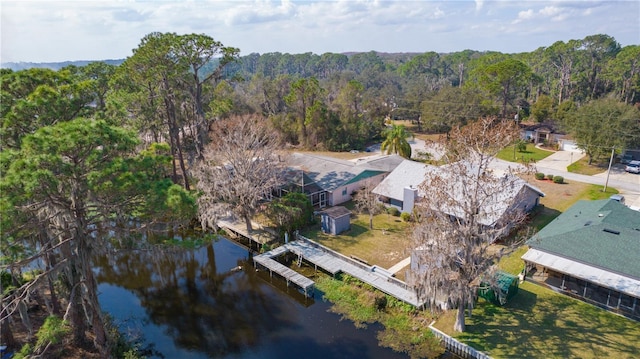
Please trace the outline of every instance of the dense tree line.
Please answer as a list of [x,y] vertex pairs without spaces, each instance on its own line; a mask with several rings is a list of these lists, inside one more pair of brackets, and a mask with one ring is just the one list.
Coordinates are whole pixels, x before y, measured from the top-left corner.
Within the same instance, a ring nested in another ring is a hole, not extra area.
[[[606,35],[593,35],[580,40],[560,41],[529,53],[508,54],[467,50],[445,54],[430,52],[422,53],[390,54],[373,52],[349,54],[284,54],[280,53],[252,54],[240,58],[224,70],[236,93],[236,110],[260,112],[272,120],[290,143],[306,147],[333,150],[361,149],[367,142],[381,140],[383,125],[382,117],[413,120],[421,131],[445,132],[483,116],[497,116],[537,122],[555,121],[567,132],[579,136],[569,122],[563,121],[567,109],[575,109],[593,101],[607,98],[636,108],[640,100],[640,45],[630,45],[623,48],[611,37]],[[637,141],[621,147],[638,145]]]
[[[219,179],[244,169],[246,174],[273,173],[266,161],[278,164],[273,146],[282,142],[301,148],[339,151],[362,148],[374,141],[386,143],[383,148],[408,156],[405,129],[385,120],[406,118],[417,123],[419,131],[448,132],[487,115],[540,121],[558,120],[592,156],[599,156],[603,148],[637,146],[640,93],[640,45],[622,47],[612,38],[602,34],[553,44],[530,53],[508,54],[467,50],[448,54],[388,54],[372,52],[347,54],[252,54],[240,57],[238,49],[224,45],[208,36],[195,34],[152,33],[144,37],[131,56],[118,66],[100,62],[54,70],[33,68],[19,71],[1,69],[0,108],[0,180],[2,297],[0,315],[3,343],[13,343],[8,318],[18,312],[31,331],[25,306],[35,283],[49,287],[50,314],[64,317],[71,326],[75,344],[85,346],[91,337],[96,351],[107,357],[111,344],[97,300],[96,283],[91,270],[91,257],[97,252],[112,250],[126,238],[140,238],[140,233],[161,229],[167,233],[195,223],[198,193],[230,202],[251,229],[250,218],[260,204],[260,198],[243,196],[259,187],[263,193],[273,183],[257,177],[219,198]],[[45,265],[34,281],[25,284],[21,276],[35,262]],[[290,207],[292,213],[307,211],[295,198],[277,204]],[[296,220],[272,215],[289,232]],[[230,161],[237,163],[235,168],[219,171]],[[201,208],[199,220],[207,222]],[[35,348],[34,355],[47,349]]]

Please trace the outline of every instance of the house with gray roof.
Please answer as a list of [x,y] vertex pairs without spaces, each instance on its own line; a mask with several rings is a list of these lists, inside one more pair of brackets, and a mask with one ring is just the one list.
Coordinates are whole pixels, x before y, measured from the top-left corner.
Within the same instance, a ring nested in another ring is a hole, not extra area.
[[437,167],[414,161],[408,160],[404,160],[401,164],[396,167],[379,185],[374,188],[373,193],[379,196],[382,202],[389,206],[398,208],[402,212],[412,213],[414,204],[418,197],[418,186],[425,181],[427,173],[436,169]]
[[[420,188],[421,184],[426,181],[429,175],[437,175],[445,178],[450,185],[446,190],[451,192],[448,197],[461,199],[456,203],[464,203],[462,196],[468,188],[463,188],[460,178],[447,179],[447,176],[453,176],[459,170],[447,171],[446,166],[438,167],[409,160],[405,160],[373,190],[374,194],[378,195],[383,203],[397,208],[402,212],[411,213],[416,202],[420,200],[428,201]],[[521,179],[513,175],[502,175],[505,185],[499,188],[485,203],[482,214],[479,218],[479,222],[486,226],[494,226],[506,213],[517,209],[527,213],[538,205],[540,197],[544,196],[543,192]],[[425,204],[437,206],[439,210],[457,218],[463,218],[464,214],[461,209],[452,204],[448,206],[442,203],[432,204]],[[475,170],[469,163],[461,163],[447,165],[463,166],[463,170],[473,174]],[[467,183],[467,187],[473,183]]]
[[300,188],[310,197],[313,205],[322,208],[328,206],[334,206],[349,201],[353,192],[362,188],[366,180],[377,184],[405,159],[397,155],[373,156],[353,161],[343,160],[330,157],[312,154],[293,153],[287,160],[291,176],[289,176],[291,183]]
[[557,291],[629,317],[640,319],[640,212],[632,210],[615,200],[607,199],[595,201],[580,201],[559,216],[526,242],[530,249],[521,257],[525,263],[526,278],[549,287]]

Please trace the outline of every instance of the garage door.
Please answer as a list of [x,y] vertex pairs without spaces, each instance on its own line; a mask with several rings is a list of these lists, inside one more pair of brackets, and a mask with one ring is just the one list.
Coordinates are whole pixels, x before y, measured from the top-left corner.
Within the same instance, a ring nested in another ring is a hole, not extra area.
[[566,151],[578,152],[582,152],[582,150],[578,148],[578,147],[574,141],[572,141],[564,140],[563,142],[562,140],[561,150]]

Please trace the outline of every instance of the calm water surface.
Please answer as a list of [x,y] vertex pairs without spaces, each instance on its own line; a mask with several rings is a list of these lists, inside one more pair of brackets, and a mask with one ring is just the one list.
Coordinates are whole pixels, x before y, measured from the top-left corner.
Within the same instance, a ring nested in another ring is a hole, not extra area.
[[[339,315],[327,312],[329,304],[322,301],[320,293],[316,291],[315,299],[307,299],[294,288],[287,289],[283,281],[277,278],[270,279],[268,272],[255,272],[248,250],[225,239],[221,239],[197,250],[145,251],[129,251],[103,258],[95,264],[102,308],[113,316],[123,328],[134,334],[141,334],[163,358],[407,358],[403,355],[378,346],[376,335],[381,326],[371,325],[366,329],[356,329],[351,321],[341,320]],[[238,271],[232,270],[239,266],[243,268]]]

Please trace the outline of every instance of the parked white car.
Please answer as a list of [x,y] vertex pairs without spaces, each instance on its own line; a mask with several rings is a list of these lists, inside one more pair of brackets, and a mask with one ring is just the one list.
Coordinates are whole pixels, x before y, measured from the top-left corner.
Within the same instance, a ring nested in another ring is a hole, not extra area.
[[625,170],[626,172],[635,173],[637,174],[640,173],[640,161],[631,161],[626,165]]
[[623,195],[617,194],[615,194],[610,196],[610,199],[612,199],[621,203],[621,204],[625,204],[625,197]]

